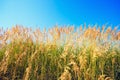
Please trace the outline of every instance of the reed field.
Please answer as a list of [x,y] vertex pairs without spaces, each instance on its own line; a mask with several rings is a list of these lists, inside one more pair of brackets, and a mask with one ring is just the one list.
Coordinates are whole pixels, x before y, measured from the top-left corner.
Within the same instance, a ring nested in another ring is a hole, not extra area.
[[74,26],[70,26],[62,27],[56,26],[47,30],[46,29],[42,30],[38,28],[34,29],[16,25],[14,27],[6,29],[5,30],[1,28],[0,31],[0,80],[120,80],[120,31],[118,31],[117,27],[112,28],[111,26],[107,26],[103,25],[102,27],[97,27],[97,25],[91,26],[90,25],[86,26],[81,26],[77,28],[72,27]]

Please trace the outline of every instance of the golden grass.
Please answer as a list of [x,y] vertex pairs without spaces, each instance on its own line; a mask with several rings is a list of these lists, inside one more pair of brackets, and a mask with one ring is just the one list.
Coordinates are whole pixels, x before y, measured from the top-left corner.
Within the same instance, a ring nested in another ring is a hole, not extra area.
[[120,80],[120,31],[117,31],[116,27],[112,30],[109,26],[106,30],[104,25],[103,24],[102,28],[97,28],[95,24],[93,27],[89,25],[88,28],[83,28],[86,26],[80,26],[77,30],[76,28],[75,30],[73,26],[67,27],[58,27],[58,26],[51,28],[48,30],[44,29],[44,32],[39,29],[34,30],[30,28],[26,28],[21,26],[16,26],[6,30],[0,29],[0,79],[5,80]]

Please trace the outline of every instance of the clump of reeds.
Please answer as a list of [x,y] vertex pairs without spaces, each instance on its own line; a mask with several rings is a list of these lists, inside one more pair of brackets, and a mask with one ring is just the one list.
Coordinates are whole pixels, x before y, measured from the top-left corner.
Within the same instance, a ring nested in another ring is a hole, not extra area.
[[0,29],[0,79],[5,80],[120,80],[120,31],[117,31],[116,26],[114,29],[110,29],[113,27],[108,27],[106,30],[104,24],[102,28],[97,28],[97,26],[90,26],[89,24],[88,28],[85,28],[81,26],[75,30],[73,26],[65,27],[54,27],[47,30],[42,31],[39,29],[34,30],[34,29],[22,27],[23,26],[16,26],[6,30]]

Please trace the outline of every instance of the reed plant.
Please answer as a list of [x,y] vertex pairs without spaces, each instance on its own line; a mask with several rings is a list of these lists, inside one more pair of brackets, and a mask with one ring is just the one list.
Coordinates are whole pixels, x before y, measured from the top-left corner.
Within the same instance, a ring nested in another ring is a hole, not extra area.
[[115,27],[114,29],[110,29],[113,27],[107,27],[103,24],[102,28],[98,28],[97,25],[93,26],[81,26],[76,29],[72,26],[62,27],[56,26],[47,30],[46,29],[42,31],[38,28],[36,29],[28,28],[16,25],[14,27],[4,30],[1,27],[0,32],[0,80],[120,80],[120,31]]

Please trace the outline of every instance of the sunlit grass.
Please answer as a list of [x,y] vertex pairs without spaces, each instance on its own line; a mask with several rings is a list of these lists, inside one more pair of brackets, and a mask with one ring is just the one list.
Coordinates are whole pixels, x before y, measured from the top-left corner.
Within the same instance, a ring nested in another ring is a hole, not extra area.
[[20,27],[22,26],[16,26],[12,28],[5,30],[5,31],[1,29],[0,32],[0,79],[5,80],[120,80],[120,32],[115,28],[112,30],[109,26],[106,30],[104,24],[102,28],[96,28],[96,26],[89,26],[85,30],[84,26],[82,26],[76,29],[73,29],[75,28],[70,26],[68,27],[54,27],[47,30],[42,31],[39,29],[34,30],[30,28]]

